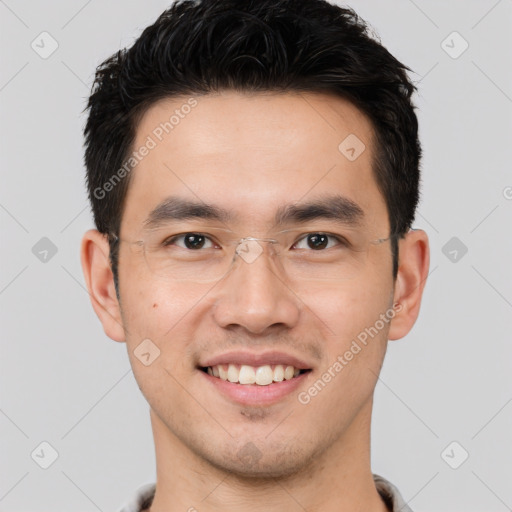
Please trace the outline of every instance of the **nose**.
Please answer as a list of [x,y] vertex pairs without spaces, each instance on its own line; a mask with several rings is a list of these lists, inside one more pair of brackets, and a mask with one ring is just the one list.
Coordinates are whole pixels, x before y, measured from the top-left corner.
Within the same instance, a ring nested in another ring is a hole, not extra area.
[[217,289],[217,299],[214,304],[214,318],[217,324],[224,328],[242,328],[253,334],[262,334],[267,331],[283,328],[293,328],[299,320],[301,309],[301,303],[298,297],[290,288],[277,264],[269,257],[272,253],[272,248],[265,242],[257,242],[253,239],[246,239],[239,244],[237,254],[230,270],[224,278]]

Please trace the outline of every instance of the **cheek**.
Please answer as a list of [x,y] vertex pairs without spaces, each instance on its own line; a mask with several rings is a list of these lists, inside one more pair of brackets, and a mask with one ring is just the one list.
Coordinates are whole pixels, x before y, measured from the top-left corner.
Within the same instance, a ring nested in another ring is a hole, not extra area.
[[198,294],[192,289],[178,291],[168,284],[148,281],[134,281],[138,286],[125,286],[121,298],[123,319],[127,332],[126,342],[132,368],[139,387],[150,403],[154,402],[164,386],[166,398],[176,402],[180,400],[180,392],[175,380],[186,382],[190,377],[190,358],[187,353],[188,348],[194,337],[193,328],[196,324],[192,317],[200,307],[198,303]]
[[158,340],[162,337],[163,333],[171,327],[175,316],[181,311],[185,298],[182,293],[176,293],[175,285],[156,279],[149,271],[141,254],[133,254],[120,258],[119,273],[121,308],[125,325],[128,331],[127,340],[136,343],[138,339],[148,338]]
[[124,284],[120,279],[121,287],[121,308],[124,324],[127,331],[126,341],[129,349],[133,352],[142,341],[148,339],[155,343],[160,351],[160,361],[168,368],[181,373],[191,369],[183,367],[186,361],[190,366],[190,355],[188,351],[196,336],[195,332],[199,327],[202,319],[206,317],[211,306],[211,295],[207,286],[193,283],[174,283],[155,279],[150,276],[138,277],[127,275]]
[[381,279],[374,275],[365,280],[361,279],[337,283],[338,284],[318,288],[312,287],[298,294],[307,308],[325,329],[325,335],[338,340],[338,343],[343,343],[350,339],[366,328],[374,324],[381,313],[385,313],[392,306],[392,279]]
[[195,298],[191,293],[179,292],[175,291],[171,285],[166,286],[161,283],[151,284],[151,280],[141,281],[134,281],[138,286],[128,286],[124,288],[121,297],[123,316],[129,332],[129,338],[140,337],[140,336],[152,338],[161,342],[174,329],[178,326],[179,322],[193,307]]
[[[390,312],[392,294],[389,287],[363,286],[359,281],[358,286],[347,287],[341,291],[333,292],[328,296],[324,296],[321,314],[322,321],[327,325],[330,334],[325,334],[325,347],[326,357],[322,371],[328,373],[325,378],[332,380],[323,404],[328,411],[341,406],[354,413],[357,408],[366,401],[373,391],[384,357],[387,345],[387,335],[390,325],[390,318],[384,316]],[[312,297],[311,301],[319,302],[316,298]]]

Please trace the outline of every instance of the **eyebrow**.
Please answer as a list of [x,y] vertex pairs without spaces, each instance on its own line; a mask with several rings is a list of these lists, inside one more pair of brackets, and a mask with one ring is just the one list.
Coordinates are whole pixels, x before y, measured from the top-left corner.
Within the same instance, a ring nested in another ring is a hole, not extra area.
[[233,213],[213,205],[198,201],[192,201],[177,197],[172,196],[167,198],[155,207],[150,213],[144,223],[145,229],[155,229],[170,221],[193,219],[206,219],[218,221],[226,223],[233,219]]
[[364,211],[359,205],[349,198],[339,195],[332,195],[305,203],[291,204],[280,207],[276,213],[275,218],[275,224],[279,226],[286,224],[298,224],[320,219],[326,219],[333,220],[344,225],[353,226],[357,226],[361,224],[364,218]]
[[[332,195],[307,202],[290,204],[279,207],[275,215],[274,222],[276,226],[291,224],[299,224],[319,219],[328,219],[347,226],[357,226],[361,224],[364,218],[364,211],[359,205],[349,198],[339,195]],[[144,222],[144,226],[146,230],[156,229],[168,222],[181,220],[198,219],[203,220],[207,219],[227,224],[235,218],[236,214],[231,210],[227,210],[211,204],[172,196],[165,199],[152,210]]]

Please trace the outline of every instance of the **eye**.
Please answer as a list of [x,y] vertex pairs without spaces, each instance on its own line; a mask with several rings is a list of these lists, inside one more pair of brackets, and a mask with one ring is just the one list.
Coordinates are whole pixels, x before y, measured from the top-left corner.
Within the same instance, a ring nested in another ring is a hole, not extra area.
[[198,233],[186,233],[181,235],[177,235],[167,239],[163,243],[164,247],[175,245],[184,249],[195,250],[213,248],[214,246],[213,242],[206,236],[202,234]]
[[343,240],[336,236],[320,232],[318,233],[310,233],[305,236],[299,240],[294,244],[294,248],[301,249],[307,249],[318,250],[327,249],[337,245],[347,245]]

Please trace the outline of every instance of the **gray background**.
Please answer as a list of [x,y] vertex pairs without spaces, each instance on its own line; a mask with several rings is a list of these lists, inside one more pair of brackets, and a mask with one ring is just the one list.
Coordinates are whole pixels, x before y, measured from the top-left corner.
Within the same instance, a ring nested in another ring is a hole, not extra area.
[[[148,408],[133,377],[124,345],[107,339],[90,305],[79,262],[79,245],[82,233],[93,225],[85,194],[82,143],[83,110],[96,65],[119,48],[128,44],[169,5],[166,1],[89,0],[35,2],[0,0],[2,64],[0,70],[1,167],[0,212],[2,243],[0,275],[1,339],[0,376],[0,511],[116,511],[141,484],[155,480],[155,463]],[[377,389],[373,428],[373,471],[395,482],[414,511],[499,512],[512,509],[512,402],[511,287],[512,153],[512,0],[449,1],[367,0],[350,4],[375,28],[387,48],[413,69],[421,92],[417,98],[423,146],[423,198],[415,225],[429,232],[433,261],[419,321],[407,339],[391,342]],[[30,45],[34,41],[39,52],[51,50],[51,39],[39,35],[46,30],[58,44],[56,52],[44,59]],[[51,463],[52,448],[40,444],[47,441],[59,456],[46,470],[39,466]],[[51,240],[58,252],[53,253],[44,237]],[[466,40],[470,47],[460,56]]]

